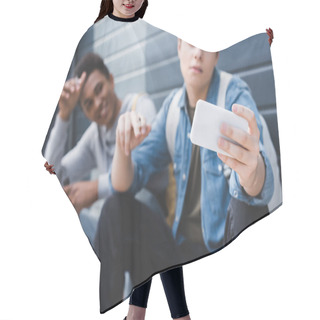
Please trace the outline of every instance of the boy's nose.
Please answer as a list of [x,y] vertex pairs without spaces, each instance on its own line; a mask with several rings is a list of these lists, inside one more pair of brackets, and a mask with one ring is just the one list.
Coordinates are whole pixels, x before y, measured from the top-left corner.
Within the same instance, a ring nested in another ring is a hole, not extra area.
[[99,97],[95,97],[94,102],[94,109],[95,111],[99,110],[100,106],[102,102],[102,99]]
[[202,57],[203,51],[201,49],[197,48],[195,48],[194,54],[195,58],[200,59]]

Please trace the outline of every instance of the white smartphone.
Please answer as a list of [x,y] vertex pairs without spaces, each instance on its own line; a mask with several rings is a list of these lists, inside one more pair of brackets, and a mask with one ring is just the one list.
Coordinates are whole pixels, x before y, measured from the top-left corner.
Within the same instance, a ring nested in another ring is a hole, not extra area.
[[242,118],[231,111],[227,110],[223,108],[202,100],[198,100],[196,107],[192,126],[191,130],[190,137],[192,143],[211,150],[218,152],[227,156],[232,157],[231,155],[222,150],[218,146],[218,141],[219,137],[223,137],[225,139],[230,141],[235,144],[239,144],[221,134],[220,129],[222,123],[225,123],[236,128],[238,128],[247,132],[248,132],[248,123],[246,119]]

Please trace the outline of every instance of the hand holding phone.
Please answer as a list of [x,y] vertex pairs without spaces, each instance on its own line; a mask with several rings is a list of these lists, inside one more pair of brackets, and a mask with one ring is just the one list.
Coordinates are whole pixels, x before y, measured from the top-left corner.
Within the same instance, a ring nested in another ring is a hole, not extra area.
[[192,143],[200,146],[220,153],[231,157],[233,156],[218,147],[218,141],[219,137],[223,137],[224,139],[228,140],[237,145],[239,144],[233,140],[222,135],[220,131],[220,128],[223,123],[248,132],[248,128],[249,129],[247,120],[237,115],[231,111],[227,110],[223,108],[202,100],[198,100],[196,107],[192,126],[191,130],[190,137]]

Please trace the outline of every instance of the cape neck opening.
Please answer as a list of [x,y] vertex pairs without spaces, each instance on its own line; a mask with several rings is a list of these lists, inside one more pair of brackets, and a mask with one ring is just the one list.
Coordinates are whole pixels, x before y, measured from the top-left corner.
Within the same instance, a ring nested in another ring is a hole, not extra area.
[[111,13],[108,14],[109,18],[110,18],[116,21],[127,22],[133,22],[138,20],[139,18],[139,16],[135,16],[131,18],[122,18],[115,16]]

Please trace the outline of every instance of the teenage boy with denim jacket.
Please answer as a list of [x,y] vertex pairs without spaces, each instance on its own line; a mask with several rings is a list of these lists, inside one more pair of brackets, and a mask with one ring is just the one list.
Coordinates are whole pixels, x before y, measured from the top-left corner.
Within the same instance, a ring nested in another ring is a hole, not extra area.
[[[184,79],[183,92],[178,104],[180,112],[173,159],[177,189],[177,198],[174,222],[172,228],[173,235],[178,246],[188,243],[188,239],[193,237],[193,232],[201,233],[203,240],[199,237],[201,245],[205,246],[209,253],[218,249],[223,245],[223,241],[228,207],[231,196],[252,206],[260,206],[267,205],[273,194],[273,177],[271,165],[264,151],[262,136],[262,129],[257,108],[248,87],[240,78],[233,76],[228,86],[225,100],[226,108],[247,120],[249,125],[249,132],[241,131],[226,124],[222,125],[220,129],[222,134],[234,140],[241,145],[236,145],[222,138],[218,142],[219,147],[233,156],[232,158],[192,144],[189,138],[194,111],[197,102],[200,98],[216,105],[220,80],[220,72],[216,67],[219,54],[203,51],[179,39],[178,44],[181,71]],[[146,184],[151,174],[160,170],[167,166],[171,161],[166,139],[166,122],[169,108],[176,91],[174,91],[166,98],[151,131],[151,126],[147,125],[143,117],[134,112],[129,112],[121,116],[118,123],[115,154],[110,178],[114,190],[121,192],[128,191],[134,193]],[[191,199],[191,209],[198,207],[198,211],[195,215],[196,226],[189,226],[193,219],[185,219],[186,215],[190,214],[184,204]],[[223,173],[223,167],[224,163],[232,169],[230,180],[226,179]],[[191,160],[195,156],[198,160],[198,175],[192,175],[190,168],[197,168]],[[192,187],[191,181],[199,188]],[[199,189],[197,197],[193,194]]]

